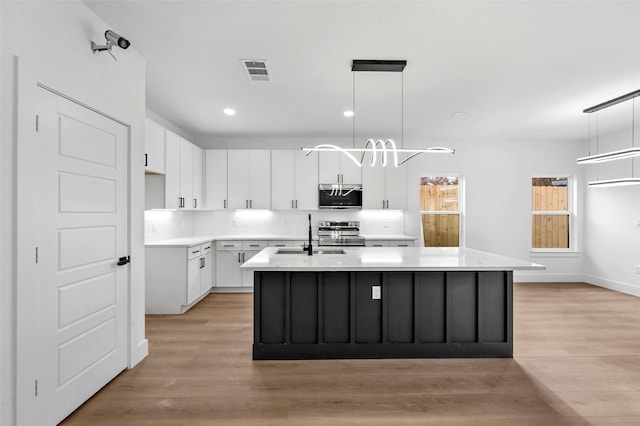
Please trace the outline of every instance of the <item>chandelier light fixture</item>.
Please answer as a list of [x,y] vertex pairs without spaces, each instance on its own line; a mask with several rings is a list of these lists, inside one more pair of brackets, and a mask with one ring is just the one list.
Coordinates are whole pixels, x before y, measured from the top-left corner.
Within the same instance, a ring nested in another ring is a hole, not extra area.
[[[370,165],[375,166],[380,156],[379,164],[385,168],[389,163],[389,157],[391,157],[393,166],[398,167],[417,155],[424,153],[454,154],[455,150],[444,147],[432,147],[424,149],[416,149],[404,148],[402,135],[400,149],[394,140],[389,138],[385,139],[368,138],[362,148],[355,148],[355,123],[353,129],[353,148],[344,148],[331,144],[321,144],[314,147],[306,147],[300,148],[308,154],[312,152],[341,152],[359,167],[363,166],[367,154],[371,153]],[[402,73],[406,65],[406,60],[352,60],[352,72],[398,72]],[[403,134],[403,105],[401,111],[401,134]],[[353,95],[354,99],[354,114],[355,112],[355,73],[354,75]],[[403,91],[401,90],[402,104],[403,102]],[[403,86],[403,74],[402,76],[402,88]]]
[[[635,98],[640,96],[640,89],[583,110],[583,113],[591,114],[620,103],[630,100],[632,101],[632,126],[631,147],[624,149],[596,154],[583,157],[577,159],[577,164],[596,164],[605,162],[618,160],[631,159],[631,177],[627,177],[601,180],[598,177],[597,180],[588,182],[588,187],[601,187],[620,186],[640,184],[640,178],[634,177],[634,165],[633,158],[640,155],[640,147],[634,147],[635,135]],[[598,131],[596,130],[596,151],[598,151]],[[597,113],[596,115],[596,128],[597,130]]]

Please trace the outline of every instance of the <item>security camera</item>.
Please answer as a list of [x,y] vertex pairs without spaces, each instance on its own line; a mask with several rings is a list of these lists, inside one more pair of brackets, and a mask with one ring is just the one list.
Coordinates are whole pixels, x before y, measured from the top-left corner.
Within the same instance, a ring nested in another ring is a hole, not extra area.
[[105,37],[107,41],[117,45],[121,48],[123,49],[127,49],[130,45],[130,41],[111,30],[107,30],[105,33]]
[[91,48],[94,54],[97,52],[107,51],[116,61],[118,59],[113,55],[112,50],[113,45],[116,45],[123,49],[127,49],[130,45],[130,41],[111,30],[108,30],[105,32],[106,44],[102,45],[97,45],[95,42],[91,41]]

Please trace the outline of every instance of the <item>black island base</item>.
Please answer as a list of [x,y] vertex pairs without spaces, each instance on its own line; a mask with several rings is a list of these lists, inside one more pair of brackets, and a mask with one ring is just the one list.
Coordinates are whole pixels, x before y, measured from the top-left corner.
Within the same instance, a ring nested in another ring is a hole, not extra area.
[[256,271],[254,285],[254,331],[253,360],[381,358],[444,358],[513,357],[512,321],[513,313],[513,271],[339,271],[323,272],[289,271]]

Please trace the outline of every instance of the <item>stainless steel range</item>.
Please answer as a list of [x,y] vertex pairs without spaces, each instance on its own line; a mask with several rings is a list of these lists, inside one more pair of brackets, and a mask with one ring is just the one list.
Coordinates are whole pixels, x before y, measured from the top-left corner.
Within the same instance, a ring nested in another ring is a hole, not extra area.
[[360,236],[359,229],[359,221],[320,221],[318,230],[319,242],[319,246],[365,246],[365,241],[364,237]]

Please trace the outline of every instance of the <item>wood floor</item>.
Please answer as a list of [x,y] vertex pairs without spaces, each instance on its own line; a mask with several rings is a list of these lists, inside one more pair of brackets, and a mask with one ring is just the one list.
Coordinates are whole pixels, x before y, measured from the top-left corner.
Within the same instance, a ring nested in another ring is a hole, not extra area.
[[640,299],[586,284],[538,283],[514,285],[514,359],[337,360],[303,361],[252,361],[252,294],[212,294],[185,315],[156,315],[147,317],[147,332],[150,348],[150,355],[132,370],[125,371],[68,418],[62,425],[190,425],[530,425],[640,425]]

